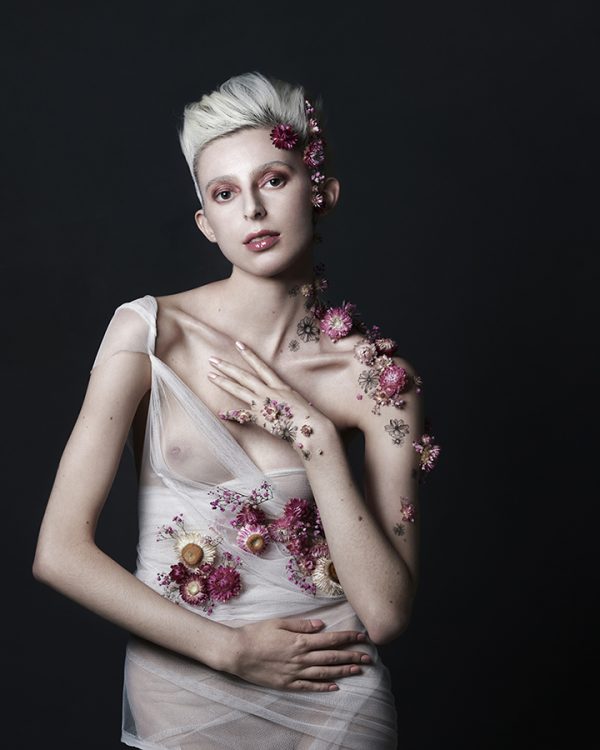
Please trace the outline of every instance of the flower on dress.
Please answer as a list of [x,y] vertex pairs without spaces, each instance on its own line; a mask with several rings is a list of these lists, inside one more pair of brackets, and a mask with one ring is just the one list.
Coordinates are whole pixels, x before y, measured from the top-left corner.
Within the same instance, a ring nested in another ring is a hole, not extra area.
[[270,131],[270,136],[274,146],[281,149],[290,150],[294,148],[298,142],[299,136],[291,125],[287,124],[278,124]]
[[220,565],[212,570],[207,579],[208,586],[208,590],[212,599],[221,602],[227,602],[231,598],[239,595],[241,588],[241,581],[239,572],[233,567],[226,565]]
[[257,555],[261,555],[266,549],[271,540],[269,532],[266,526],[258,524],[249,524],[241,527],[237,537],[237,544],[243,549]]
[[315,569],[312,575],[312,578],[317,588],[330,596],[342,595],[343,591],[336,573],[333,561],[328,557],[320,557],[316,562]]
[[202,564],[211,564],[215,559],[217,550],[217,546],[212,538],[201,534],[197,532],[183,532],[175,535],[175,548],[179,558],[189,569],[196,569]]
[[[237,568],[241,563],[240,557],[235,558],[227,551],[220,552],[221,564],[214,567],[222,538],[214,539],[198,530],[190,530],[186,528],[182,513],[172,519],[175,526],[168,524],[159,527],[156,541],[172,540],[178,562],[171,565],[169,572],[157,572],[157,580],[164,596],[178,604],[182,601],[195,607],[201,607],[207,614],[211,615],[216,601],[225,601],[241,592],[241,580]],[[210,583],[218,570],[218,576],[224,579],[237,581],[237,585],[229,585],[229,595],[225,599],[220,588]]]
[[190,574],[179,584],[179,589],[182,599],[189,604],[198,605],[204,602],[208,599],[208,595],[206,581],[202,575],[196,574]]

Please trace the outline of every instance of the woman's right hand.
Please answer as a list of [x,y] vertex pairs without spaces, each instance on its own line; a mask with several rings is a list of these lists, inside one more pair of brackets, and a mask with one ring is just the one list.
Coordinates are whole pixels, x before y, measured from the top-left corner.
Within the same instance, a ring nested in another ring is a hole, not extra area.
[[368,664],[372,661],[369,655],[359,650],[347,650],[351,644],[362,644],[368,641],[366,634],[355,630],[319,632],[325,624],[322,620],[313,620],[301,618],[274,618],[245,625],[232,629],[233,646],[230,653],[230,661],[226,670],[251,683],[276,689],[325,692],[339,689],[333,680],[363,671],[357,664]]

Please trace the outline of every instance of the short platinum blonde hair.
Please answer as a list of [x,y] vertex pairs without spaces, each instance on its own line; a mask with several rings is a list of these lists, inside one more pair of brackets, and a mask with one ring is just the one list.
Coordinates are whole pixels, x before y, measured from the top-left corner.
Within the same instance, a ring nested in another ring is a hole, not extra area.
[[[267,127],[271,128],[280,123],[290,124],[298,134],[302,149],[308,142],[308,118],[305,112],[305,89],[300,85],[295,85],[265,76],[257,72],[251,72],[230,78],[209,94],[204,95],[199,101],[186,104],[183,114],[183,124],[179,132],[180,145],[189,168],[201,207],[203,203],[197,176],[197,166],[200,153],[211,141],[244,129]],[[316,118],[320,116],[321,102],[312,100]]]

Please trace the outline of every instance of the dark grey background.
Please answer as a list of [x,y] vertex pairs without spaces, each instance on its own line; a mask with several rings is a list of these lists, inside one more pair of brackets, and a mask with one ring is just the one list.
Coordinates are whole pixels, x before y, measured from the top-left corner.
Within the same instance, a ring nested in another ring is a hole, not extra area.
[[[194,227],[195,194],[176,136],[182,107],[232,75],[254,69],[302,84],[324,97],[342,195],[339,207],[324,226],[317,258],[325,262],[333,299],[355,301],[367,322],[379,324],[424,376],[427,411],[444,452],[423,493],[422,581],[410,629],[396,643],[383,649],[398,700],[400,749],[580,747],[583,730],[592,727],[592,686],[597,668],[597,580],[594,576],[597,495],[591,434],[592,367],[592,260],[598,251],[598,13],[592,2],[426,2],[406,4],[225,3],[173,2],[6,3],[3,12],[3,234],[2,284],[7,418],[6,441],[5,618],[14,630],[4,642],[9,713],[3,734],[8,747],[119,748],[124,632],[33,580],[30,572],[37,532],[60,456],[79,409],[97,346],[115,306],[145,294],[165,294],[197,286],[228,274],[228,264]],[[127,453],[101,520],[97,543],[132,570],[136,538],[135,475]]]

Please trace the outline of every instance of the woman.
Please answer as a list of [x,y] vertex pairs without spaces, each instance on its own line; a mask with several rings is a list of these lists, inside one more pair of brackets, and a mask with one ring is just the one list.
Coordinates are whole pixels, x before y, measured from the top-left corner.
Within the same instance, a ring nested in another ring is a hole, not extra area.
[[[395,713],[388,672],[375,647],[399,636],[407,626],[417,585],[418,518],[416,513],[418,480],[433,466],[439,450],[424,433],[421,382],[410,363],[394,355],[395,343],[361,321],[353,304],[331,306],[324,298],[327,282],[313,258],[316,222],[336,205],[340,183],[326,172],[325,148],[319,114],[302,89],[255,73],[233,78],[186,109],[180,138],[201,205],[195,216],[198,227],[233,265],[228,278],[165,297],[146,296],[120,305],[110,321],[95,360],[82,409],[63,454],[41,528],[34,566],[34,576],[131,632],[125,663],[122,741],[136,748],[297,748],[395,748]],[[94,531],[129,433],[139,475],[140,537],[135,575],[130,574],[95,546]],[[365,496],[356,486],[347,461],[346,444],[360,429],[365,437]]]

